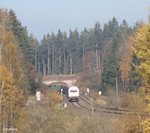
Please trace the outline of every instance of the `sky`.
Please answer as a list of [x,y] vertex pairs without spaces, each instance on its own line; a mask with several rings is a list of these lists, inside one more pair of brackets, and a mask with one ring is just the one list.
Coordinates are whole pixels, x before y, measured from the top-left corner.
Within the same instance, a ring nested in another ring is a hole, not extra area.
[[78,31],[82,31],[85,27],[90,28],[94,27],[95,23],[98,21],[102,25],[110,20],[114,17],[121,23],[124,18],[127,21],[130,26],[133,26],[136,22],[141,21],[147,22],[148,18],[148,16],[150,13],[149,9],[150,5],[150,0],[0,0],[0,8],[4,8],[11,9],[15,12],[17,17],[21,22],[23,26],[26,26],[29,34],[33,34],[38,40],[41,40],[43,36],[49,33],[51,34],[52,32],[57,33],[58,29],[61,29],[61,31],[65,31],[68,33],[70,29],[73,30],[78,29]]

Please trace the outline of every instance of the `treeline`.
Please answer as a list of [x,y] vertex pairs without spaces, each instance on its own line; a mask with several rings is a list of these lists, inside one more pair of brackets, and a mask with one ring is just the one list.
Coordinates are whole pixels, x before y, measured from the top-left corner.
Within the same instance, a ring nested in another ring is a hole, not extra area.
[[35,80],[37,76],[36,71],[34,65],[35,55],[34,57],[35,53],[35,49],[39,44],[36,38],[32,35],[29,36],[28,33],[27,28],[23,26],[22,26],[21,22],[17,19],[17,17],[14,12],[15,11],[10,10],[9,13],[9,14],[11,21],[11,31],[13,32],[18,48],[22,53],[23,56],[26,63],[23,64],[25,69],[24,68],[25,74],[27,77],[27,83],[28,87],[25,87],[32,91],[34,91],[37,87],[37,82],[36,84]]
[[[29,87],[28,86],[26,72],[25,70],[27,70],[24,65],[23,66],[25,60],[20,47],[18,41],[16,41],[17,34],[14,33],[13,26],[13,22],[14,22],[11,14],[12,13],[5,10],[0,10],[0,132],[2,133],[9,132],[5,130],[9,127],[17,127],[17,123],[20,118],[19,116],[21,115],[20,111],[20,107],[24,105],[24,95],[25,89]],[[18,28],[17,30],[23,31],[24,29],[20,24],[20,29]]]
[[[130,27],[124,19],[120,25],[115,17],[103,25],[98,22],[96,22],[94,27],[89,29],[85,28],[84,30],[80,32],[76,29],[74,31],[70,30],[69,33],[63,32],[58,29],[58,33],[54,33],[48,34],[43,36],[43,37],[40,43],[33,35],[29,35],[26,27],[22,26],[21,22],[17,18],[14,12],[10,9],[9,13],[11,20],[11,30],[13,33],[18,46],[24,57],[27,63],[24,63],[24,67],[27,69],[24,69],[27,76],[27,80],[28,88],[34,91],[39,85],[35,82],[39,75],[67,74],[90,73],[95,73],[95,75],[98,75],[99,80],[94,81],[97,85],[93,88],[99,89],[103,89],[109,87],[107,86],[115,87],[117,79],[118,84],[118,88],[124,91],[129,91],[129,84],[134,86],[134,80],[132,84],[131,82],[132,75],[127,75],[131,69],[131,58],[130,51],[132,43],[130,37],[134,31],[135,27]],[[123,60],[127,59],[127,55],[130,59],[130,60]],[[126,65],[129,63],[128,67]]]
[[33,92],[37,88],[38,84],[36,81],[36,71],[34,67],[34,56],[35,52],[34,48],[36,47],[32,44],[34,44],[38,45],[38,41],[35,42],[35,37],[33,40],[33,36],[29,36],[26,27],[22,26],[21,22],[18,20],[15,14],[12,10],[8,10],[0,9],[0,133],[4,133],[8,132],[8,127],[17,128],[18,123],[22,120],[24,115],[22,110],[24,107],[26,100],[26,96],[29,92]]
[[74,31],[70,30],[69,33],[63,32],[58,29],[58,33],[54,33],[48,34],[43,36],[42,40],[39,42],[33,35],[29,35],[26,27],[22,26],[21,22],[17,18],[14,12],[11,10],[7,11],[10,17],[11,21],[8,22],[8,25],[11,25],[10,28],[15,37],[16,43],[23,56],[26,63],[23,64],[25,74],[27,78],[26,83],[28,90],[35,91],[38,87],[37,80],[39,75],[68,74],[88,73],[98,75],[98,77],[95,77],[96,80],[91,83],[96,85],[91,88],[104,89],[109,87],[115,87],[117,82],[118,88],[122,91],[127,91],[131,88],[134,88],[135,81],[132,81],[134,74],[129,74],[131,67],[132,56],[131,50],[132,42],[130,38],[132,34],[136,27],[132,27],[128,26],[128,24],[124,19],[120,25],[115,17],[103,25],[98,22],[96,22],[94,27],[89,29],[85,28],[84,30],[80,32],[76,29]]
[[120,70],[120,64],[121,56],[125,49],[126,45],[125,45],[128,41],[134,30],[134,28],[129,27],[125,19],[120,25],[115,17],[103,25],[98,22],[97,21],[94,27],[89,29],[85,28],[84,30],[80,32],[76,29],[74,31],[70,30],[68,34],[59,30],[57,34],[50,34],[44,35],[41,41],[41,45],[35,49],[35,60],[34,64],[37,71],[43,75],[64,74],[76,74],[81,72],[88,73],[98,73],[100,77],[99,81],[103,87],[108,84],[115,86],[116,82],[116,77],[120,79],[121,75]]

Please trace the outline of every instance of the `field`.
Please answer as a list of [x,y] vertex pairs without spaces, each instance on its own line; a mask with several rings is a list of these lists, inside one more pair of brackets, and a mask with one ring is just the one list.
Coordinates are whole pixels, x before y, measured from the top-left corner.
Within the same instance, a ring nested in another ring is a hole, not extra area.
[[67,109],[62,106],[61,98],[57,93],[53,92],[53,94],[42,95],[42,97],[41,101],[36,101],[36,97],[34,96],[30,96],[27,103],[27,112],[25,112],[26,119],[23,120],[23,123],[20,123],[19,130],[22,133],[34,133],[32,132],[41,133],[120,133],[119,129],[120,130],[121,126],[118,126],[119,122],[119,120],[122,115],[114,114],[110,113],[96,112],[94,111],[93,113],[89,110],[82,108],[78,108],[72,105],[72,103],[68,102],[67,103]]

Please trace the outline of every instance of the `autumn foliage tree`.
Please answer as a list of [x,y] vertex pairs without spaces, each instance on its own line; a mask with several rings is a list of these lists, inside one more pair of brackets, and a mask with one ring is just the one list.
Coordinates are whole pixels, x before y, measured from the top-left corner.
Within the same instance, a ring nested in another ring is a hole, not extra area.
[[[135,66],[138,73],[139,73],[141,81],[142,81],[141,91],[146,104],[147,105],[145,109],[148,114],[150,113],[150,21],[148,24],[144,24],[140,26],[134,36],[134,44],[135,44],[133,49],[134,53],[139,61],[138,65]],[[141,131],[143,133],[149,133],[150,131],[150,119],[149,115],[148,115],[141,120],[140,124],[142,128]]]
[[123,92],[127,92],[128,91],[128,87],[127,89],[129,83],[131,68],[132,70],[132,54],[133,56],[132,48],[132,44],[133,44],[131,39],[128,39],[126,43],[124,45],[121,57],[120,66],[120,72],[122,84],[122,90]]
[[0,10],[0,131],[1,133],[5,133],[6,132],[6,128],[14,128],[17,126],[16,124],[19,114],[18,110],[23,103],[24,97],[23,93],[24,93],[23,89],[25,78],[25,77],[22,65],[23,63],[23,57],[21,56],[21,52],[17,46],[14,36],[10,29],[11,29],[11,25],[9,24],[10,20],[10,18],[7,11],[5,10]]

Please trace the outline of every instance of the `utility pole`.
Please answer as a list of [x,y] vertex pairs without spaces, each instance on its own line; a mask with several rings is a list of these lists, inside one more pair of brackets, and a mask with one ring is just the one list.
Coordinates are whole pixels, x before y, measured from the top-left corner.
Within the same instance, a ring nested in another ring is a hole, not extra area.
[[116,78],[116,94],[118,98],[119,93],[118,82],[117,75]]
[[91,97],[91,114],[93,118],[94,112],[93,103],[93,99]]

